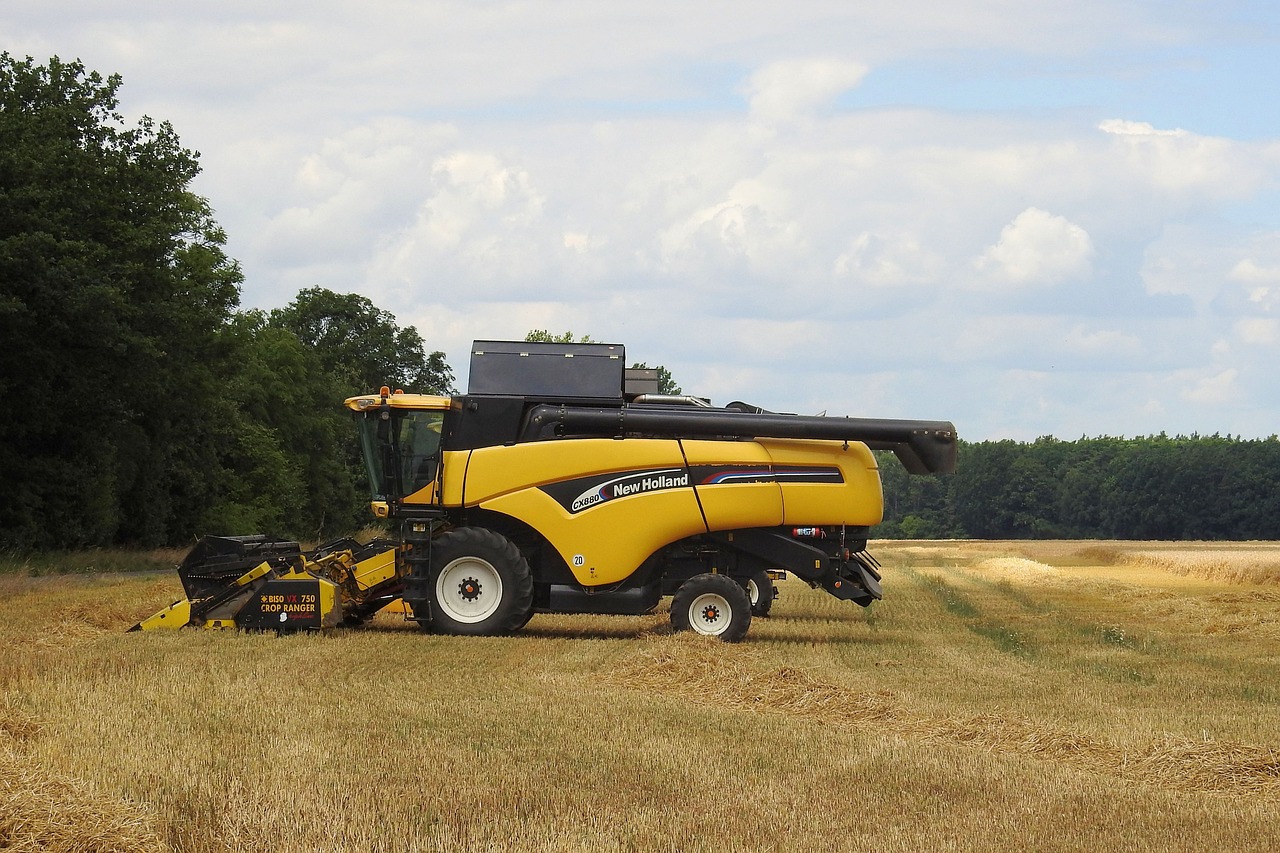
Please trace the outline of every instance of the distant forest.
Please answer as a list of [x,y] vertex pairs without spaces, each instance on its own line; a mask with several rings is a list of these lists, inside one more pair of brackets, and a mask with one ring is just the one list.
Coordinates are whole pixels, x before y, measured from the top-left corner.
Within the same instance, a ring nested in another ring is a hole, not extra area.
[[957,474],[940,477],[908,476],[892,454],[879,454],[885,499],[885,521],[873,534],[885,538],[961,538],[1002,539],[1059,538],[1167,540],[1280,540],[1280,441],[1275,436],[1255,440],[1218,436],[1159,436],[1135,438],[1082,438],[1071,442],[1045,437],[1028,444],[1007,441],[960,443]]
[[[455,377],[441,352],[428,350],[418,332],[361,296],[307,287],[285,307],[265,312],[239,308],[242,275],[205,200],[189,191],[199,163],[168,124],[145,119],[129,128],[117,112],[118,76],[104,78],[75,62],[18,60],[0,53],[0,390],[6,403],[0,414],[0,548],[22,550],[130,545],[184,545],[204,534],[264,533],[313,541],[350,533],[370,521],[353,428],[341,400],[386,384],[420,392],[450,393]],[[1222,539],[1280,539],[1280,441],[1161,436],[1133,439],[964,443],[954,477],[909,477],[893,457],[882,459],[887,521],[875,533],[887,537]],[[665,389],[679,388],[660,365]]]

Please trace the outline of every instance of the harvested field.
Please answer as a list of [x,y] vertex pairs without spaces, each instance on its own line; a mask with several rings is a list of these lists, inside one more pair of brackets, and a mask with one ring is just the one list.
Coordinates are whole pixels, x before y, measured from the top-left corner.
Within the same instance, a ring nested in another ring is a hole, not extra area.
[[0,850],[98,851],[381,850],[661,851],[750,850],[1274,850],[1280,807],[1280,580],[1280,543],[886,542],[872,546],[884,565],[886,600],[865,611],[787,580],[772,618],[755,621],[745,643],[734,646],[668,631],[665,612],[639,618],[536,616],[519,637],[472,639],[429,636],[387,615],[366,630],[292,637],[208,632],[124,634],[124,628],[178,596],[177,577],[149,574],[50,575],[48,569],[0,574]]

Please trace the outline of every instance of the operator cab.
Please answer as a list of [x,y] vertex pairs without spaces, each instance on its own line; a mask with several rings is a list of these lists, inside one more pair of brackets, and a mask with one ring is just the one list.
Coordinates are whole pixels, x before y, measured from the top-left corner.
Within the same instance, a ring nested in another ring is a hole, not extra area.
[[414,498],[413,503],[432,504],[440,465],[440,449],[444,418],[451,402],[451,398],[391,391],[384,385],[379,394],[350,398],[344,403],[355,412],[362,451],[370,484],[373,513],[379,517],[386,517],[407,498]]

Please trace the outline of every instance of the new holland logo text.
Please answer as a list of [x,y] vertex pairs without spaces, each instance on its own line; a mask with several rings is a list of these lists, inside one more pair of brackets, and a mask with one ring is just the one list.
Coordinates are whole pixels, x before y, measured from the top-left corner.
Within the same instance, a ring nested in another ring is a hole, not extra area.
[[595,486],[583,492],[571,502],[571,512],[576,513],[611,499],[655,491],[685,487],[689,485],[688,473],[681,468],[669,469],[630,474]]

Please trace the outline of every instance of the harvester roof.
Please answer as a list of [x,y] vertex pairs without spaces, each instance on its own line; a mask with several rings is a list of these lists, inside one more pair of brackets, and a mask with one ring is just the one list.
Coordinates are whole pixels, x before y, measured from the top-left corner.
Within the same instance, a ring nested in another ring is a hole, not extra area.
[[393,408],[437,410],[447,410],[451,403],[451,397],[407,393],[398,390],[392,393],[384,386],[380,394],[363,395],[345,399],[345,405],[352,410],[359,412],[380,406],[384,400]]

